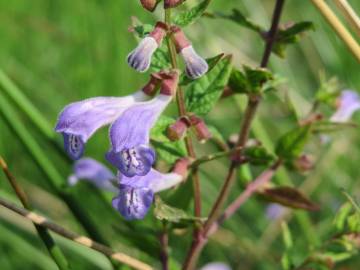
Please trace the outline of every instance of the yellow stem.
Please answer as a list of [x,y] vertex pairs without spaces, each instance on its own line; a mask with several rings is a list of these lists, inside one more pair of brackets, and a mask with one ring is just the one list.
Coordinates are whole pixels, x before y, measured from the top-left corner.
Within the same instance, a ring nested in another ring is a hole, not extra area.
[[335,3],[339,9],[343,14],[347,20],[349,24],[353,27],[354,30],[360,38],[360,19],[359,17],[348,2],[347,0],[335,0]]
[[316,7],[322,14],[328,22],[347,46],[359,62],[360,62],[360,47],[359,45],[352,36],[349,32],[343,25],[326,3],[324,0],[312,0],[312,2]]

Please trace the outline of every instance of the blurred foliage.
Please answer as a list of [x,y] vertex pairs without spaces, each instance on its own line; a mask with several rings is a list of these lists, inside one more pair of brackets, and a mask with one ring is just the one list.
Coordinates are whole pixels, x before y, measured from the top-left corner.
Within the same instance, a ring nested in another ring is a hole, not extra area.
[[[294,136],[284,136],[291,130],[299,130],[295,118],[305,119],[317,99],[317,106],[327,118],[332,112],[337,91],[342,88],[360,89],[359,64],[313,6],[302,1],[287,1],[282,22],[313,22],[287,28],[291,38],[285,33],[285,44],[297,42],[287,47],[285,60],[272,54],[269,68],[277,77],[286,78],[285,84],[276,85],[277,91],[268,91],[253,127],[251,136],[260,140],[265,148],[247,153],[254,159],[266,157],[265,161],[250,163],[248,174],[258,175],[273,155],[276,141],[292,149],[290,159],[304,151],[319,156],[319,162],[313,171],[304,175],[280,170],[275,180],[276,184],[286,181],[294,186],[301,186],[305,194],[320,204],[320,211],[308,214],[309,219],[304,219],[302,210],[287,210],[297,218],[289,218],[286,224],[266,217],[267,202],[252,198],[241,209],[209,242],[200,260],[201,265],[211,261],[225,261],[235,269],[275,270],[299,265],[311,255],[309,266],[315,269],[328,269],[328,258],[339,263],[339,269],[357,269],[360,259],[356,254],[358,239],[354,235],[359,227],[359,218],[353,204],[347,202],[340,189],[344,188],[356,198],[360,195],[359,181],[360,139],[358,129],[351,128],[329,135],[330,144],[321,144],[318,136],[307,143],[297,142],[294,149]],[[136,40],[128,30],[133,25],[132,15],[140,21],[153,24],[164,15],[159,8],[154,15],[141,9],[138,1],[60,0],[0,1],[0,69],[12,79],[24,95],[41,114],[48,128],[54,126],[59,112],[67,103],[94,96],[126,95],[141,87],[148,77],[131,70],[126,63],[126,56],[136,44]],[[6,159],[10,168],[26,191],[34,207],[56,222],[81,233],[86,233],[54,190],[50,180],[54,175],[58,184],[65,183],[72,167],[58,147],[59,138],[54,135],[44,136],[41,130],[28,117],[3,90],[3,84],[0,88],[0,101],[13,109],[6,116],[0,113],[0,152]],[[256,89],[257,80],[249,85],[249,71],[256,71],[263,51],[263,41],[256,33],[268,28],[274,1],[246,0],[211,1],[208,15],[194,22],[209,1],[188,0],[176,18],[187,24],[194,23],[184,31],[192,38],[194,47],[207,58],[221,53],[232,54],[232,78],[244,84],[245,89]],[[111,246],[155,265],[160,249],[157,237],[163,224],[149,213],[144,221],[126,222],[110,207],[112,194],[102,193],[84,182],[68,191],[76,199],[83,211]],[[0,207],[0,269],[57,269],[36,237],[30,224]],[[238,129],[246,96],[237,95],[219,101],[212,111],[197,105],[192,107],[207,116],[206,120],[216,132],[216,138],[223,142]],[[208,213],[222,183],[227,167],[226,158],[202,166],[200,171],[203,200],[203,213]],[[108,260],[97,253],[56,237],[75,269],[112,269]],[[174,268],[183,260],[191,237],[191,230],[182,228],[169,235]],[[192,213],[190,182],[166,194],[166,203],[182,209],[181,215]],[[109,147],[107,130],[103,128],[87,145],[86,154],[104,162],[103,154]],[[204,89],[195,89],[189,93],[194,102],[201,102],[201,95],[208,87],[214,90],[214,104],[219,98],[222,85],[212,85],[208,78],[204,80]],[[224,58],[207,75],[230,77],[228,58]],[[16,200],[4,176],[0,173],[0,196]],[[199,155],[215,152],[217,147],[210,142],[205,146],[196,144]],[[346,234],[324,248],[334,231],[334,226],[339,234],[346,230]],[[22,138],[31,138],[30,143],[40,155],[41,162],[35,160],[31,149]],[[246,27],[242,27],[230,20],[214,19],[213,14],[230,14],[235,7],[233,14],[226,16]],[[243,188],[241,176],[232,191],[231,198],[235,197]],[[313,26],[317,31],[310,31],[298,42],[298,33]],[[351,0],[351,4],[359,15],[360,7],[359,1]],[[168,109],[169,118],[176,115],[176,106]],[[141,36],[148,31],[146,27],[134,30]],[[159,144],[165,145],[161,131],[157,136]],[[249,67],[244,73],[236,74],[244,64]],[[193,14],[183,13],[194,6]],[[358,113],[353,120],[358,123],[360,118]],[[163,63],[159,62],[153,69],[162,67]],[[166,53],[165,46],[158,53]],[[325,262],[322,267],[316,262]]]

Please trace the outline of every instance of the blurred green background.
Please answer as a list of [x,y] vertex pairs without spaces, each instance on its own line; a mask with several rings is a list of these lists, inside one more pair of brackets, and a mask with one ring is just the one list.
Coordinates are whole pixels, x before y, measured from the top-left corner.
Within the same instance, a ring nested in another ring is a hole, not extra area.
[[[162,18],[163,14],[160,8],[153,14],[143,11],[137,1],[105,0],[15,0],[11,1],[1,0],[0,5],[0,67],[15,83],[28,100],[35,106],[47,123],[46,130],[54,126],[59,112],[67,103],[94,96],[107,96],[126,95],[140,88],[147,79],[146,75],[137,73],[127,66],[125,59],[137,42],[128,31],[133,15],[143,22],[153,23]],[[312,99],[320,85],[320,74],[324,73],[328,78],[336,76],[343,88],[360,89],[359,64],[353,56],[309,1],[287,0],[281,22],[308,20],[314,22],[317,31],[311,31],[297,44],[288,48],[286,60],[273,55],[269,67],[285,81],[278,93],[268,95],[262,105],[255,123],[252,136],[258,138],[271,149],[275,140],[294,125],[289,118],[289,111],[281,101],[288,91],[298,113],[304,117],[311,106]],[[61,141],[61,137],[49,131],[47,139],[0,87],[0,99],[13,123],[9,123],[0,113],[0,152],[28,194],[34,207],[55,221],[75,231],[86,233],[76,221],[63,201],[57,196],[53,186],[49,184],[49,178],[64,180],[71,171],[71,165],[58,150],[55,141]],[[326,152],[315,169],[308,175],[302,176],[292,173],[280,173],[276,181],[291,181],[295,186],[307,182],[307,194],[322,206],[320,211],[309,214],[310,219],[304,218],[304,212],[296,211],[296,218],[289,221],[289,226],[293,234],[299,257],[325,239],[328,234],[337,208],[345,199],[339,188],[344,188],[355,196],[360,196],[359,173],[360,151],[360,135],[357,129],[346,129],[331,136],[332,143],[322,148],[315,143],[307,149],[318,157]],[[284,249],[281,239],[279,222],[267,219],[265,215],[266,203],[252,198],[238,213],[211,241],[201,257],[200,264],[212,261],[225,261],[235,269],[280,269],[280,258]],[[77,198],[77,202],[112,247],[153,263],[159,252],[157,237],[159,227],[149,213],[145,221],[126,223],[110,206],[111,194],[103,194],[84,183],[68,191]],[[235,65],[247,64],[256,66],[260,61],[263,50],[263,43],[256,34],[229,21],[204,18],[185,30],[199,53],[207,58],[223,52],[233,54]],[[35,234],[30,223],[0,207],[0,266],[1,270],[14,269],[57,269]],[[215,110],[208,115],[207,121],[218,128],[225,138],[236,132],[241,118],[245,97],[237,96],[221,100]],[[208,10],[228,13],[235,7],[263,26],[269,27],[274,0],[213,0]],[[111,269],[106,257],[55,236],[75,269]],[[211,163],[201,168],[204,208],[203,213],[207,213],[218,191],[227,168],[226,159]],[[108,148],[107,130],[103,129],[87,144],[86,155],[104,162],[104,153]],[[175,264],[182,261],[190,242],[191,231],[170,236],[171,253]],[[17,201],[4,176],[0,173],[0,196]],[[358,269],[360,258],[356,257],[339,265],[339,269]],[[199,153],[209,153],[217,149],[213,146],[197,146]],[[360,1],[351,0],[352,7],[360,14]],[[242,188],[239,180],[231,195],[237,195]],[[34,157],[34,153],[48,165],[45,169]],[[13,129],[14,123],[22,129],[22,137]],[[35,138],[25,147],[24,142],[30,137]],[[187,6],[192,6],[198,1],[188,0]],[[353,119],[359,123],[360,115]],[[328,116],[331,111],[324,107]]]

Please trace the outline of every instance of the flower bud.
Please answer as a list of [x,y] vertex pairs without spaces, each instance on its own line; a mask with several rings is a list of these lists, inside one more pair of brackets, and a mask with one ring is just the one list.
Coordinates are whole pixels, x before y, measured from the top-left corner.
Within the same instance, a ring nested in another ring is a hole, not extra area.
[[157,0],[140,0],[142,6],[147,10],[151,12],[153,12],[155,9],[159,1]]
[[315,165],[314,164],[314,157],[310,155],[303,154],[294,161],[293,164],[294,169],[298,171],[299,172],[307,172],[313,169]]
[[171,29],[173,36],[174,43],[177,51],[183,58],[185,62],[186,66],[186,75],[192,79],[196,79],[204,75],[208,70],[208,65],[206,61],[201,57],[197,54],[190,42],[186,37],[182,30],[178,26],[173,26]]
[[187,118],[183,117],[180,117],[175,123],[171,125],[167,128],[167,136],[171,141],[175,141],[179,140],[183,138],[190,124]]
[[189,170],[189,166],[191,162],[190,161],[188,158],[181,158],[176,161],[172,169],[172,173],[175,173],[182,176],[184,180],[185,179],[186,179],[188,175]]
[[130,66],[139,72],[145,72],[150,68],[151,60],[152,56],[161,43],[166,34],[167,28],[166,24],[162,23],[163,22],[158,22],[155,26],[154,30],[147,36],[143,39],[141,41],[137,47],[128,55],[127,61]]
[[164,7],[165,9],[169,8],[173,8],[183,3],[184,2],[186,1],[184,0],[164,0]]
[[160,85],[161,81],[161,78],[158,73],[153,73],[150,75],[150,79],[148,82],[142,89],[142,90],[146,95],[150,96],[154,96],[156,91]]
[[192,115],[188,118],[190,119],[190,123],[195,134],[200,143],[204,143],[209,139],[213,136],[212,135],[210,131],[207,127],[203,119],[194,115]]
[[176,94],[177,86],[178,88],[179,76],[179,71],[175,69],[168,72],[161,72],[160,71],[159,76],[161,76],[162,80],[160,91],[161,94],[170,96],[170,95],[174,96]]

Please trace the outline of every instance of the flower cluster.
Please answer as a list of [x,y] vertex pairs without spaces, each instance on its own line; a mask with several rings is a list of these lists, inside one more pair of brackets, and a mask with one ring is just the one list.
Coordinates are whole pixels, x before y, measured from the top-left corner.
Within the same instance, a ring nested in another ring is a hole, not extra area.
[[[150,145],[149,133],[159,116],[171,101],[176,91],[179,75],[177,70],[152,74],[148,83],[140,90],[131,95],[124,97],[96,97],[73,103],[67,106],[60,114],[55,130],[63,134],[65,148],[70,157],[76,160],[82,156],[87,140],[101,127],[111,124],[110,131],[111,148],[106,155],[106,159],[118,169],[117,179],[119,184],[117,189],[111,182],[115,177],[106,167],[91,159],[81,159],[76,162],[74,168],[74,174],[69,177],[69,182],[72,186],[80,179],[86,179],[92,182],[97,186],[112,191],[117,191],[118,195],[113,199],[113,205],[126,219],[143,218],[150,206],[153,198],[153,193],[172,187],[182,181],[185,174],[180,171],[167,174],[163,174],[152,168],[155,161],[155,152]],[[160,93],[154,97],[155,91],[160,86]]]
[[[143,218],[152,204],[154,193],[173,187],[183,180],[186,175],[187,165],[186,160],[180,160],[176,163],[172,172],[164,174],[153,168],[156,158],[155,150],[150,146],[150,131],[161,114],[170,103],[175,95],[180,74],[178,70],[170,70],[151,74],[149,81],[143,88],[128,96],[122,97],[96,97],[73,103],[65,107],[59,117],[54,131],[63,134],[65,151],[75,161],[74,172],[69,178],[69,184],[74,185],[80,180],[85,179],[91,182],[96,186],[117,193],[112,204],[127,220]],[[150,67],[153,54],[161,45],[166,36],[171,38],[178,54],[183,58],[186,65],[185,74],[192,79],[197,79],[208,71],[208,63],[196,53],[190,42],[179,27],[161,22],[157,22],[153,29],[127,57],[128,64],[138,72],[146,72]],[[110,124],[110,137],[111,147],[105,157],[108,162],[115,166],[118,172],[116,176],[102,164],[90,158],[79,159],[83,156],[86,143],[97,130]],[[190,123],[199,139],[206,140],[210,135],[201,119],[191,115]],[[154,0],[142,0],[141,5],[152,12],[160,1]],[[163,2],[166,9],[182,4],[183,0],[167,0]],[[159,94],[155,94],[159,88]]]

